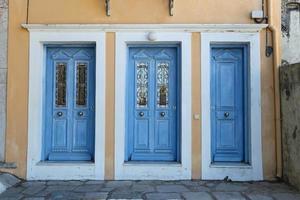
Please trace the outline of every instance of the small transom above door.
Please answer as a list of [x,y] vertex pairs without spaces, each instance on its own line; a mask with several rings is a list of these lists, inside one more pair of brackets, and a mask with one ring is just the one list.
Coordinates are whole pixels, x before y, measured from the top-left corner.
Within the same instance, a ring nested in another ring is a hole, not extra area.
[[178,61],[179,47],[176,45],[153,45],[147,46],[137,45],[133,45],[128,47],[129,52],[127,78],[127,96],[126,137],[126,152],[125,161],[179,161],[178,154],[179,156],[179,132],[179,112],[178,114],[180,97],[179,89],[180,81],[178,77]]
[[45,109],[45,116],[44,149],[44,160],[53,161],[92,161],[94,158],[94,145],[95,123],[95,51],[94,46],[78,46],[62,45],[60,46],[47,46],[46,74]]

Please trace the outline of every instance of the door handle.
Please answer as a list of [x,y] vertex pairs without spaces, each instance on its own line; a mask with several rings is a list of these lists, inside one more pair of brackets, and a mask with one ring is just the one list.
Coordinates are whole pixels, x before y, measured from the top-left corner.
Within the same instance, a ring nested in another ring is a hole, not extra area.
[[166,116],[165,115],[165,112],[161,112],[160,115],[162,117]]
[[78,111],[78,116],[83,116],[83,112],[81,110],[79,113]]
[[225,118],[229,117],[229,113],[227,112],[225,112],[224,115]]
[[145,116],[144,115],[144,112],[140,112],[139,115],[141,117]]
[[57,112],[57,116],[60,117],[64,114],[61,112]]

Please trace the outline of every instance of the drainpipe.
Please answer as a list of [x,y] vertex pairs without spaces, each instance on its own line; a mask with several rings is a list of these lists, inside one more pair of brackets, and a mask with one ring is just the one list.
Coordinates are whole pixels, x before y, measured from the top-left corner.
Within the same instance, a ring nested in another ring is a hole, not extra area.
[[275,8],[274,4],[280,2],[278,1],[273,0],[269,0],[267,1],[268,11],[268,29],[272,32],[273,46],[273,68],[274,90],[274,98],[275,102],[274,106],[275,114],[275,122],[276,144],[276,175],[278,178],[282,178],[282,146],[281,125],[281,120],[280,99],[279,77],[279,67],[281,62],[280,53],[281,55],[280,49],[280,45],[278,39],[280,37],[280,33],[279,29],[274,22],[274,16],[276,16],[274,13],[274,9],[278,9],[276,8]]

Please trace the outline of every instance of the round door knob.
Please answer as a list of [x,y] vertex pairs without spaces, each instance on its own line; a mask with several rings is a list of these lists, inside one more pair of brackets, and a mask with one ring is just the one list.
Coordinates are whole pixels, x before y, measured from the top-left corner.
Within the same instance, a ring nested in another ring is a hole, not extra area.
[[141,111],[139,114],[140,117],[143,117],[144,115],[143,111],[142,113]]
[[160,114],[162,118],[163,117],[165,116],[165,112],[161,112]]
[[227,113],[226,111],[224,114],[224,118],[225,116],[227,118],[229,115],[228,111]]
[[79,116],[83,116],[83,112],[81,111],[79,112],[78,113]]
[[57,116],[61,117],[63,114],[62,112],[57,112]]

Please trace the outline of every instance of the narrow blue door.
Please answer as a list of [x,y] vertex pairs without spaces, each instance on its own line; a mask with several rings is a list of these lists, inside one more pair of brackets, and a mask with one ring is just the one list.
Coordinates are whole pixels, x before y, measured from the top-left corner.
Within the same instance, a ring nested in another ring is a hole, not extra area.
[[127,79],[127,103],[126,156],[125,161],[178,161],[178,132],[179,128],[178,123],[178,106],[179,96],[178,87],[179,83],[178,74],[178,47],[173,45],[157,46],[129,46],[129,57]]
[[95,101],[95,50],[93,46],[63,46],[47,46],[46,73],[45,111],[44,160],[55,161],[90,161],[94,159],[94,153]]
[[248,87],[247,82],[248,78],[247,61],[248,63],[247,54],[247,45],[213,45],[211,52],[211,122],[212,159],[213,162],[247,162],[247,155],[248,151],[247,146],[247,101]]

